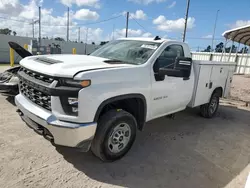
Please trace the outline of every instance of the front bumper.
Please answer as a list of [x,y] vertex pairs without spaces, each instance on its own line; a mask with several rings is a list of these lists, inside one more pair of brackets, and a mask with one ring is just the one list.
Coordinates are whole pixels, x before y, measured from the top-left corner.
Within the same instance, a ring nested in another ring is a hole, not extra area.
[[9,96],[17,95],[19,93],[18,88],[18,84],[16,83],[0,83],[0,93],[4,94],[5,95],[11,95]]
[[52,113],[34,104],[23,96],[24,95],[20,94],[15,97],[15,102],[23,117],[22,119],[31,127],[38,132],[41,130],[42,133],[45,137],[47,133],[52,139],[55,144],[64,146],[73,147],[78,147],[83,149],[83,151],[87,151],[95,134],[97,123],[85,123],[83,124],[67,122],[58,120]]

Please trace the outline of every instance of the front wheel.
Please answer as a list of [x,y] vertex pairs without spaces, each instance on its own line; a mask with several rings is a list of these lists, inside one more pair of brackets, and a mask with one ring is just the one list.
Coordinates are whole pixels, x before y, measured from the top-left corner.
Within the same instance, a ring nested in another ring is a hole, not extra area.
[[123,110],[110,110],[103,115],[98,122],[98,125],[96,133],[91,145],[91,149],[93,153],[103,161],[114,161],[122,157],[129,151],[133,144],[136,137],[137,125],[136,121],[133,115]]
[[203,105],[202,104],[200,108],[201,116],[202,116],[206,118],[212,118],[216,113],[218,109],[219,105],[219,95],[218,93],[214,93],[211,97],[210,101],[209,102],[209,103]]

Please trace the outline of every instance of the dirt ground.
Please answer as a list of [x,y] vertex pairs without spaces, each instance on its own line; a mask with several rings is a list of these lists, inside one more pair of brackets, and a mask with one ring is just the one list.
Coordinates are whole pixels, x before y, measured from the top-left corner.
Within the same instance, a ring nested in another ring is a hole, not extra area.
[[[245,102],[239,102],[231,100],[223,100],[216,117],[212,119],[204,119],[198,115],[199,109],[189,109],[177,114],[174,120],[165,118],[161,118],[147,123],[143,132],[139,132],[135,143],[130,152],[122,159],[113,163],[104,163],[95,157],[90,153],[80,153],[70,148],[56,147],[42,137],[38,135],[23,122],[18,115],[11,99],[0,96],[0,188],[33,187],[88,188],[106,188],[113,187],[150,188],[154,187],[165,188],[178,188],[182,187],[189,188],[244,188],[250,169],[250,108],[245,106]],[[245,99],[245,94],[249,93],[250,87],[245,85],[250,83],[250,78],[243,84],[244,77],[237,76],[233,83],[232,94],[234,98],[238,96],[241,100]],[[240,85],[249,89],[247,91],[241,88],[236,87]]]
[[250,103],[250,75],[234,75],[231,90],[231,95],[232,99],[248,102]]

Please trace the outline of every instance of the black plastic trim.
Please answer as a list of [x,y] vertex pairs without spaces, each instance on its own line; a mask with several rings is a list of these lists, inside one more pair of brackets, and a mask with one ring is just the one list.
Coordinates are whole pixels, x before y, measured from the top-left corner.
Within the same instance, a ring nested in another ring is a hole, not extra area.
[[126,99],[134,98],[138,98],[142,99],[142,100],[144,104],[144,122],[146,121],[147,107],[147,105],[145,97],[141,94],[126,94],[124,95],[116,96],[105,100],[105,101],[102,102],[98,108],[94,118],[94,122],[97,122],[102,110],[103,110],[104,106],[105,106],[110,103],[121,100]]

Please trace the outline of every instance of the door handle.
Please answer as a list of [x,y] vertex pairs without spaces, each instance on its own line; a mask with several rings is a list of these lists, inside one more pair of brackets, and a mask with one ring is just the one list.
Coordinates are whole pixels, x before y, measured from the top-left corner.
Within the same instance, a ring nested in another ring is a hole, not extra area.
[[211,89],[213,84],[211,81],[209,84],[209,89]]

